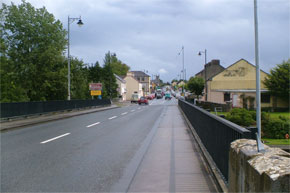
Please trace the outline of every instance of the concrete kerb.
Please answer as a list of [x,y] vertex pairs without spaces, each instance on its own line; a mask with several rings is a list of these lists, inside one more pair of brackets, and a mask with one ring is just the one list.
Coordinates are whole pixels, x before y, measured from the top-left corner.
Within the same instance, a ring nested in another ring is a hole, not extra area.
[[36,116],[34,116],[30,118],[20,119],[9,121],[1,122],[0,125],[0,131],[6,131],[6,130],[19,128],[31,125],[34,125],[51,121],[64,119],[76,116],[107,110],[117,108],[121,108],[115,105],[109,105],[111,106],[107,106],[97,107],[93,109],[78,109],[77,111],[65,112],[58,112],[58,114],[48,114]]
[[216,165],[208,152],[201,141],[198,135],[191,124],[187,117],[185,115],[181,108],[178,106],[179,109],[186,121],[186,122],[190,129],[193,135],[193,136],[197,143],[200,151],[207,165],[211,172],[217,186],[217,187],[221,193],[222,192],[228,193],[228,189],[227,185],[223,179],[223,178],[218,170]]

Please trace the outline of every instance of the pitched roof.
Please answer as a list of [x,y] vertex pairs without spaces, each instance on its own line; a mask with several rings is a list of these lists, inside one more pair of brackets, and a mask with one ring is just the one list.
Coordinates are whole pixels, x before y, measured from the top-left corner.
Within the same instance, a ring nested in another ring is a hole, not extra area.
[[136,77],[151,77],[142,71],[131,71],[134,75]]
[[115,74],[114,75],[117,79],[123,83],[127,83],[126,82],[124,79],[119,76]]
[[[226,68],[222,71],[211,77],[211,79],[223,72],[225,70],[226,70],[232,66],[233,66],[239,62],[241,61],[245,61],[246,62],[255,68],[257,67],[246,60],[242,58],[241,59],[235,62]],[[264,72],[264,73],[268,75],[270,74],[260,69],[260,71]]]

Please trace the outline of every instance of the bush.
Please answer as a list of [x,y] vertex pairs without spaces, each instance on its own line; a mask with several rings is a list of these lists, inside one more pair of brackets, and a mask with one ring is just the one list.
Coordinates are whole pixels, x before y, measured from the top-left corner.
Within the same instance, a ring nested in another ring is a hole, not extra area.
[[245,109],[235,108],[231,110],[229,114],[227,114],[226,119],[237,124],[241,126],[247,126],[254,125],[255,123],[255,112],[253,111],[249,111]]
[[269,114],[266,114],[266,116],[262,117],[262,129],[263,135],[265,138],[280,139],[284,138],[287,133],[289,134],[289,129],[290,125],[287,118],[283,116],[279,116],[279,118],[270,118]]
[[289,126],[290,126],[288,122],[284,120],[279,118],[280,119],[270,119],[270,120],[266,122],[262,125],[263,137],[268,138],[277,139],[281,139],[285,137],[285,134],[289,133]]
[[[262,137],[267,138],[276,139],[280,139],[284,138],[287,133],[289,134],[290,124],[287,118],[282,116],[279,116],[279,118],[271,118],[269,113],[263,112],[261,114],[262,135]],[[235,123],[241,126],[245,126],[245,127],[253,125],[257,124],[256,123],[256,112],[254,111],[249,111],[245,109],[236,108],[231,110],[229,114],[227,114],[225,118],[230,121]]]

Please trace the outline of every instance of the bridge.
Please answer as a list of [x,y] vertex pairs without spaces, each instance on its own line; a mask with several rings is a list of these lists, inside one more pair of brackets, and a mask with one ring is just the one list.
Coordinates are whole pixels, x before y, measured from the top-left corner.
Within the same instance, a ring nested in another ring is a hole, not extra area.
[[[238,192],[245,191],[251,192],[254,187],[247,186],[241,190],[236,187],[244,187],[239,180],[230,179],[249,179],[247,164],[243,164],[241,156],[248,160],[254,157],[255,146],[251,140],[252,132],[236,125],[184,101],[155,99],[148,105],[126,105],[118,106],[114,105],[76,111],[47,114],[15,119],[1,123],[1,185],[1,192],[38,192],[42,191],[47,192],[228,192],[229,190]],[[269,149],[272,156],[282,156],[287,161],[282,163],[287,171],[289,155],[282,151],[277,154]],[[279,180],[289,179],[289,172],[280,178],[276,176],[274,181],[284,185],[280,190],[289,190],[289,186]],[[247,153],[241,155],[236,153],[238,151]],[[270,187],[266,190],[277,190]],[[247,154],[250,148],[252,154]],[[260,176],[256,173],[255,179]],[[242,147],[247,147],[246,152]],[[255,181],[256,185],[261,182]],[[275,187],[279,187],[276,182]],[[257,155],[255,158],[260,159]]]

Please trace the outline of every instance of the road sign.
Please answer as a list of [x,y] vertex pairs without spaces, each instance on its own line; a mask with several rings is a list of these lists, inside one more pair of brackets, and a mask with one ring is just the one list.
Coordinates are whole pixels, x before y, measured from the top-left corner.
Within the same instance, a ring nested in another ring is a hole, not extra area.
[[102,90],[102,83],[90,83],[89,86],[89,90]]
[[96,96],[101,95],[101,90],[91,90],[91,96]]

